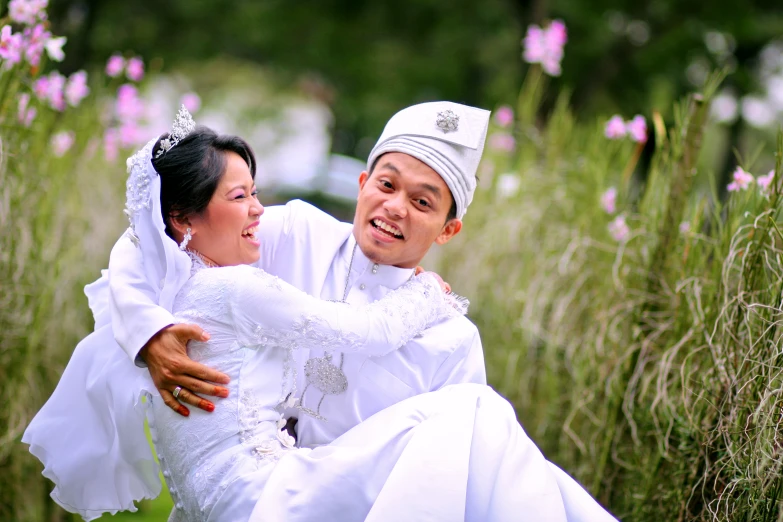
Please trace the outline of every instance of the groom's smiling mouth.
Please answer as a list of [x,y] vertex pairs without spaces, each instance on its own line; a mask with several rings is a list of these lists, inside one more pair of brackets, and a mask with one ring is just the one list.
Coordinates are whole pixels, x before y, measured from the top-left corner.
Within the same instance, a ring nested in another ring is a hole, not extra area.
[[379,232],[391,238],[398,239],[404,239],[402,232],[396,227],[380,219],[376,218],[370,221],[370,224]]

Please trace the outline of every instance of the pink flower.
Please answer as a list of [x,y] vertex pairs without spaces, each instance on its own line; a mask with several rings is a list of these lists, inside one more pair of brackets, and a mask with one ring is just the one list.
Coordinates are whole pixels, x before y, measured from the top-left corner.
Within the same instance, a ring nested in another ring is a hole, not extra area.
[[53,135],[51,141],[52,152],[57,157],[61,157],[67,153],[70,150],[74,143],[75,139],[74,133],[70,131],[62,131]]
[[628,239],[630,234],[630,230],[625,220],[624,216],[620,215],[615,218],[608,226],[610,234],[614,240],[619,242],[623,242]]
[[679,227],[679,231],[681,234],[685,234],[689,232],[690,230],[690,224],[688,221],[684,221],[680,223]]
[[61,111],[65,109],[65,105],[64,90],[66,81],[65,77],[60,74],[56,71],[52,71],[48,76],[43,76],[37,79],[33,84],[33,91],[38,100],[47,101],[52,108]]
[[628,131],[626,127],[625,123],[623,119],[620,115],[615,115],[606,123],[605,130],[605,136],[609,139],[618,139],[626,136]]
[[742,190],[746,190],[749,186],[749,185],[755,181],[755,179],[752,174],[748,173],[738,166],[733,174],[733,181],[727,186],[727,190],[730,192]]
[[757,184],[759,187],[762,193],[766,193],[774,177],[775,171],[771,170],[767,175],[759,176],[756,180]]
[[107,129],[104,135],[103,146],[104,144],[104,156],[107,161],[112,162],[117,160],[119,153],[119,134],[117,129]]
[[514,113],[512,108],[506,105],[499,107],[495,113],[495,121],[500,127],[505,128],[511,125],[514,121]]
[[32,25],[35,21],[35,17],[31,10],[27,1],[23,0],[11,0],[8,5],[10,18],[15,22],[27,25]]
[[127,148],[133,147],[134,145],[138,144],[141,138],[140,129],[135,121],[127,121],[122,124],[119,129],[119,142],[122,147]]
[[28,108],[27,112],[24,118],[21,122],[25,127],[30,127],[37,114],[37,110],[35,107],[32,107]]
[[489,138],[489,148],[493,150],[503,151],[506,152],[510,152],[514,150],[516,143],[514,137],[507,133],[494,133]]
[[609,214],[615,213],[616,209],[616,204],[617,190],[615,187],[611,187],[602,194],[601,199],[601,205],[605,212]]
[[20,122],[23,118],[24,114],[25,114],[31,98],[28,93],[23,93],[19,95],[18,102],[18,113]]
[[18,119],[21,124],[26,127],[30,126],[37,113],[36,107],[28,107],[31,99],[30,94],[26,93],[22,93],[19,97],[18,104]]
[[64,90],[64,94],[68,104],[74,107],[78,106],[83,99],[89,94],[90,90],[87,84],[87,73],[83,70],[77,72],[70,76]]
[[51,33],[46,30],[43,24],[38,24],[34,27],[25,29],[24,34],[25,57],[28,63],[36,68],[40,63],[40,59],[45,49],[48,42],[52,37]]
[[113,78],[119,76],[122,72],[125,67],[125,61],[123,57],[118,54],[114,54],[109,58],[107,62],[105,71],[106,75]]
[[560,59],[555,58],[548,54],[541,63],[542,67],[547,74],[551,76],[559,76],[562,72],[560,64]]
[[626,124],[627,131],[632,140],[638,143],[645,143],[647,140],[647,126],[645,118],[640,115],[636,115],[633,119]]
[[66,78],[57,71],[52,71],[49,76],[48,81],[47,98],[51,107],[58,111],[62,111],[66,108],[66,104],[64,94],[64,90],[66,82]]
[[0,31],[0,57],[5,61],[5,65],[9,67],[18,63],[21,61],[23,46],[23,38],[21,34],[13,34],[12,29],[10,25],[4,25]]
[[565,25],[562,20],[553,20],[546,32],[546,38],[549,50],[560,50],[562,53],[562,49],[567,42],[567,30]]
[[141,101],[138,96],[138,92],[135,86],[131,84],[124,84],[119,87],[116,105],[116,111],[118,118],[122,121],[135,121],[143,114],[143,106]]
[[180,101],[180,104],[185,106],[188,111],[192,113],[197,113],[201,106],[201,99],[195,92],[190,92],[183,95]]
[[544,58],[546,51],[544,39],[544,32],[537,24],[532,24],[528,27],[526,35],[523,41],[524,50],[523,53],[523,59],[529,63],[540,63]]
[[547,73],[552,76],[559,76],[561,73],[560,63],[563,57],[563,48],[567,40],[567,36],[565,24],[559,20],[555,20],[550,25],[544,34],[546,54],[545,58],[541,61],[542,66]]
[[560,63],[563,57],[563,48],[567,40],[567,33],[565,24],[559,20],[552,21],[546,30],[534,24],[529,26],[523,44],[524,48],[523,59],[529,63],[540,63],[545,72],[551,76],[558,76],[562,73]]
[[49,86],[49,78],[46,76],[42,76],[36,80],[33,84],[33,91],[36,97],[40,100],[45,100],[48,98]]
[[45,10],[48,4],[48,0],[11,0],[8,5],[10,18],[15,22],[26,25],[33,25],[38,19],[45,20],[46,16]]
[[144,64],[141,58],[135,57],[128,60],[126,70],[126,74],[127,78],[134,82],[138,82],[142,80],[144,76]]

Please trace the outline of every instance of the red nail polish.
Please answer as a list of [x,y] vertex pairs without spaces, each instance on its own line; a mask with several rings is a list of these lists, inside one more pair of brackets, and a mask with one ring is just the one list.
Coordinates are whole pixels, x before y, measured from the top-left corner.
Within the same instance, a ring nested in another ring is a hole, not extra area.
[[205,406],[206,411],[211,412],[215,411],[214,410],[214,405],[210,403],[206,403]]
[[189,410],[183,407],[178,411],[184,416],[189,416]]

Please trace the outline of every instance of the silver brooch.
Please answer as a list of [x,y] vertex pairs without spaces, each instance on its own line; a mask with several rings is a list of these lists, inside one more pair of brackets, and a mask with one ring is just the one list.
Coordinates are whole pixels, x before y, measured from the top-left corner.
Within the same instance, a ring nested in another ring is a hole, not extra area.
[[458,130],[459,120],[459,116],[450,110],[446,110],[438,113],[436,123],[437,127],[446,133]]
[[[347,378],[342,369],[344,354],[341,354],[341,359],[339,367],[332,363],[332,357],[331,353],[325,353],[323,357],[315,358],[310,358],[305,365],[305,373],[307,385],[302,393],[302,400],[299,406],[300,411],[313,417],[320,420],[326,420],[320,413],[320,408],[323,401],[327,395],[338,395],[344,392],[348,386]],[[323,394],[315,410],[304,406],[304,399],[308,389],[311,385]]]

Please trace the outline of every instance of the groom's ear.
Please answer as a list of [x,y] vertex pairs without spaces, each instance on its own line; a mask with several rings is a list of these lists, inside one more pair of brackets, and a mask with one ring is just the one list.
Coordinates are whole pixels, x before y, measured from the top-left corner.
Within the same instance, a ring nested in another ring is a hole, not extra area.
[[370,175],[367,171],[364,171],[360,174],[359,179],[359,191],[361,191],[366,183]]
[[435,240],[435,244],[442,245],[448,242],[461,231],[462,225],[462,220],[455,218],[453,218],[446,223],[443,228],[441,232]]

